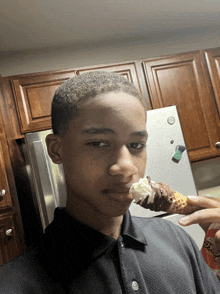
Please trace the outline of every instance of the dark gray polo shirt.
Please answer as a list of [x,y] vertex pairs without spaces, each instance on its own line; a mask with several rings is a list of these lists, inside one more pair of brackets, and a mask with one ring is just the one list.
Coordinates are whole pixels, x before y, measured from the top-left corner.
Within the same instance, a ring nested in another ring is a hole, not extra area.
[[42,248],[30,250],[0,268],[0,294],[7,294],[28,294],[72,293],[77,294],[118,294],[122,293],[131,294],[196,294],[220,294],[220,284],[216,276],[205,263],[196,245],[189,235],[181,228],[169,222],[159,218],[145,218],[131,217],[129,212],[125,215],[120,237],[116,240],[98,232],[76,220],[68,214],[64,208],[56,208],[54,220],[47,228],[43,240]]

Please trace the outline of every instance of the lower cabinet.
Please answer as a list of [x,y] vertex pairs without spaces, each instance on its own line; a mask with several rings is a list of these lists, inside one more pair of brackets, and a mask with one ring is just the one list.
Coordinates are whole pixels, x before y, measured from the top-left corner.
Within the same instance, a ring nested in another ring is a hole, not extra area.
[[15,216],[13,212],[9,212],[11,213],[7,213],[0,215],[0,265],[2,265],[9,261],[20,254],[21,254],[21,248],[15,224]]

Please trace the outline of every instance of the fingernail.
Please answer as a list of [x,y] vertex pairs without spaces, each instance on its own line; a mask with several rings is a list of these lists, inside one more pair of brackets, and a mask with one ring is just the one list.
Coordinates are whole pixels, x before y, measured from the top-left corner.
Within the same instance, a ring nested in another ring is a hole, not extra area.
[[198,196],[193,196],[190,195],[186,197],[193,201],[197,201],[198,200]]

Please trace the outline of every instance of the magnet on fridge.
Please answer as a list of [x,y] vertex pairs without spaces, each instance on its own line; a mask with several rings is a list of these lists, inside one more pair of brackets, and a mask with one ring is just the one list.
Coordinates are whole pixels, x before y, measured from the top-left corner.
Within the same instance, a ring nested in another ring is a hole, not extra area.
[[186,150],[186,147],[182,145],[177,145],[175,151],[176,149],[174,156],[172,158],[175,162],[179,162],[180,161],[182,157],[182,153]]

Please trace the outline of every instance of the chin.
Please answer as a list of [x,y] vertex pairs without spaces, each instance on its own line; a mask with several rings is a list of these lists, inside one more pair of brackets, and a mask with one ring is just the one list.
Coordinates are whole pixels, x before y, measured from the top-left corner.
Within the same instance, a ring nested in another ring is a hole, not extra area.
[[113,213],[114,215],[114,217],[123,216],[128,210],[130,206],[131,202],[129,200],[129,203],[122,205],[124,204],[119,205],[118,203],[118,207],[117,205],[116,209],[114,209],[114,213],[113,211],[109,212],[112,214]]

